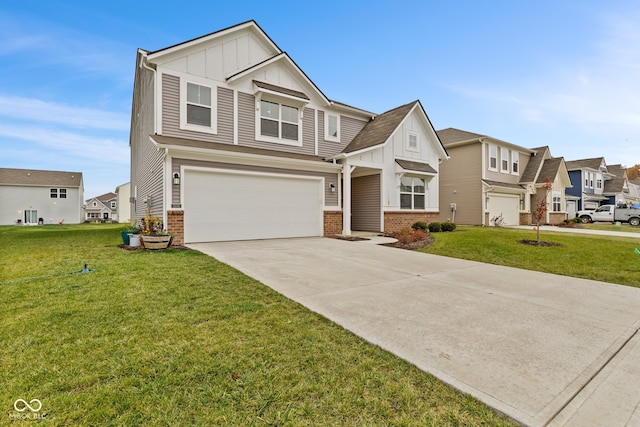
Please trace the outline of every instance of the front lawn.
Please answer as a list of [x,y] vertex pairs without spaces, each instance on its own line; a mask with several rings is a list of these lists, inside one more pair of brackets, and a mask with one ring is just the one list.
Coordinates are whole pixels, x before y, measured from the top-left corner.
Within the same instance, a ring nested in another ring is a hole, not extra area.
[[[496,426],[512,424],[481,403],[456,391],[418,369],[285,298],[260,283],[196,251],[126,251],[118,248],[120,226],[98,224],[74,226],[0,227],[0,298],[3,308],[0,314],[0,400],[4,409],[0,425],[38,416],[56,425],[311,425]],[[36,413],[15,411],[14,404],[18,399],[42,401],[42,409]],[[446,238],[475,233],[450,233],[433,247],[447,248]],[[87,262],[90,273],[78,273]]]
[[541,232],[541,241],[559,243],[560,246],[540,247],[520,244],[518,240],[536,239],[535,231],[508,228],[459,226],[455,232],[441,233],[434,233],[435,242],[420,251],[434,254],[526,269],[608,282],[636,287],[640,287],[640,255],[635,253],[635,249],[640,247],[640,239],[596,235],[574,234],[562,232]]

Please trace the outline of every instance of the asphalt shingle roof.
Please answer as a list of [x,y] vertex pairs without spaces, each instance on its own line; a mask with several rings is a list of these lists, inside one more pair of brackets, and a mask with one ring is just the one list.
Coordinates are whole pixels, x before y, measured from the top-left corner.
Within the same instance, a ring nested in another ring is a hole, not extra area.
[[82,180],[82,172],[76,172],[52,171],[25,169],[0,168],[0,184],[11,185],[38,186],[67,187],[80,187]]

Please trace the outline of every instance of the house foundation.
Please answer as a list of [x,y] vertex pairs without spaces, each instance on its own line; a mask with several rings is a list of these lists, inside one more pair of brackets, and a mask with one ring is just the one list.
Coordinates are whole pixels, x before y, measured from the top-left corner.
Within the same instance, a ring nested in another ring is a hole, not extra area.
[[343,217],[341,211],[324,211],[324,236],[331,236],[338,235],[342,233],[343,223]]
[[397,211],[393,212],[384,212],[384,231],[388,233],[398,232],[409,227],[416,222],[421,221],[426,223],[437,222],[439,221],[439,212],[400,212]]
[[184,246],[184,210],[167,210],[167,222],[166,227],[168,232],[172,234],[173,236],[172,246]]

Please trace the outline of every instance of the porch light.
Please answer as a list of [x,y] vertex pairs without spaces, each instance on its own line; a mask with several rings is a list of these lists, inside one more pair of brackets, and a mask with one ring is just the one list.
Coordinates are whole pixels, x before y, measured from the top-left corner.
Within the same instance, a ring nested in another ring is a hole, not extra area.
[[179,173],[175,173],[173,176],[173,184],[176,185],[180,185],[180,177]]
[[336,188],[335,184],[331,183],[329,185],[330,191],[333,192],[331,193],[336,192]]

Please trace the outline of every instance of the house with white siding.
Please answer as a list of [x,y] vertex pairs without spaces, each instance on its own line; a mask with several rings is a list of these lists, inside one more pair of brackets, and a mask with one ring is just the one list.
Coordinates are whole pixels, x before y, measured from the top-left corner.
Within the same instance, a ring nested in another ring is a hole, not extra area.
[[83,222],[83,177],[81,172],[50,171],[26,169],[0,168],[0,225],[22,225],[55,224],[62,223],[77,224]]
[[253,20],[162,49],[151,51],[141,49],[137,52],[130,137],[132,218],[140,218],[147,213],[162,217],[176,244],[195,242],[350,234],[352,230],[396,231],[418,221],[431,222],[439,217],[438,191],[439,166],[448,156],[421,103],[414,101],[380,114],[329,99],[285,52]]

